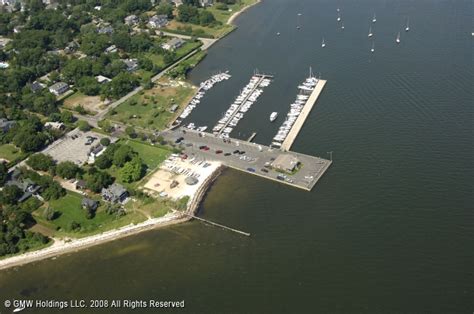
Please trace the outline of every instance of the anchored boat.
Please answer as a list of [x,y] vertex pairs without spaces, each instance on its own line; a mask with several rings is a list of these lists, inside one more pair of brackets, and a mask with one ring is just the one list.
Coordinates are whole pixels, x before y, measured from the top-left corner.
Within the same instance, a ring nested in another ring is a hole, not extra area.
[[272,112],[269,119],[270,119],[271,122],[275,121],[278,115],[278,113],[276,112]]

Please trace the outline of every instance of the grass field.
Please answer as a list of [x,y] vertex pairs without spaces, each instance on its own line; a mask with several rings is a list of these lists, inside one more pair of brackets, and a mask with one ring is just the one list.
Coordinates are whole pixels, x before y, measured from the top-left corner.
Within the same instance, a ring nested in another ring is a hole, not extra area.
[[120,105],[108,114],[108,119],[134,126],[138,126],[143,128],[161,130],[167,127],[176,114],[169,111],[172,105],[176,104],[179,108],[183,108],[187,104],[194,94],[196,89],[187,84],[183,85],[175,84],[177,86],[167,86],[164,84],[171,84],[168,80],[163,79],[158,82],[154,88],[135,95],[125,102]]
[[9,161],[10,162],[20,159],[24,156],[20,149],[15,146],[12,144],[2,144],[4,145],[0,145],[0,159],[5,159]]
[[240,11],[244,7],[248,5],[253,4],[257,2],[257,0],[242,0],[237,3],[232,5],[228,5],[228,10],[222,10],[216,9],[216,5],[205,9],[213,14],[217,21],[221,22],[223,24],[210,27],[208,27],[187,23],[183,23],[173,20],[166,26],[165,31],[173,32],[193,36],[202,37],[219,38],[224,36],[233,30],[235,26],[227,24],[227,23],[230,18],[234,13]]
[[[192,42],[188,41],[181,47],[175,51],[176,55],[176,56],[173,62],[177,61],[179,59],[188,54],[202,45],[202,42],[198,41],[196,42]],[[161,69],[165,68],[167,66],[171,64],[165,64],[163,55],[159,54],[149,53],[144,54],[144,56],[148,58],[157,66]]]
[[158,147],[132,140],[121,140],[120,144],[125,144],[131,147],[135,151],[137,152],[149,169],[154,169],[164,161],[170,154],[170,150],[164,148]]
[[[67,195],[57,200],[53,200],[49,202],[49,206],[59,213],[59,217],[52,221],[47,221],[43,218],[43,214],[46,207],[42,207],[34,213],[35,218],[38,222],[52,230],[56,230],[55,235],[62,235],[74,237],[82,237],[113,229],[133,223],[138,223],[147,220],[145,216],[137,211],[128,212],[125,216],[118,218],[114,215],[110,215],[105,212],[101,206],[97,211],[95,217],[87,220],[85,211],[81,207],[82,196],[68,191]],[[71,230],[70,225],[74,221],[81,225],[80,230],[76,231]]]

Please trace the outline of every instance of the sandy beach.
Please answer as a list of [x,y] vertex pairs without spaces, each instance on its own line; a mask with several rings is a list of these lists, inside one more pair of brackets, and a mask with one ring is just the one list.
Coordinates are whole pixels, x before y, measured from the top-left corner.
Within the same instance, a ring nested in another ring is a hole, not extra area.
[[240,10],[236,12],[231,16],[227,22],[228,25],[233,24],[234,21],[238,16],[251,7],[261,2],[263,0],[257,0],[255,3],[251,4],[248,5],[244,7]]

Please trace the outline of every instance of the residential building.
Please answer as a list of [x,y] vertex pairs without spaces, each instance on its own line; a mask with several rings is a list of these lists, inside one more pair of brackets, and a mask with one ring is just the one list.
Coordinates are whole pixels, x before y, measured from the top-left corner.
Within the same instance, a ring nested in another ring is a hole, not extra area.
[[100,75],[99,75],[95,77],[99,84],[101,84],[106,83],[111,81],[111,79],[107,77]]
[[6,132],[8,132],[16,123],[16,121],[10,121],[6,119],[2,118],[0,118],[0,130],[5,133]]
[[46,129],[63,130],[65,129],[65,125],[63,123],[59,122],[46,122],[44,125],[44,126]]
[[122,185],[115,183],[106,188],[103,188],[101,193],[104,199],[104,200],[109,201],[115,203],[119,202],[123,202],[128,196],[128,192]]
[[168,23],[168,19],[166,15],[155,15],[149,19],[148,26],[151,28],[160,28],[166,26]]
[[107,48],[106,48],[104,52],[107,54],[109,53],[113,53],[117,52],[117,48],[116,45],[112,45],[110,46]]
[[178,38],[173,38],[161,46],[163,47],[162,48],[166,50],[171,51],[175,50],[182,46],[184,43],[184,41],[182,39]]
[[114,29],[110,26],[105,26],[98,28],[97,32],[100,34],[108,34],[108,35],[113,33],[114,31]]
[[138,60],[136,59],[123,59],[125,60],[121,60],[125,63],[126,67],[126,69],[128,72],[132,72],[137,70],[138,68]]
[[213,0],[199,0],[200,5],[203,7],[208,7],[213,5]]
[[69,85],[63,82],[59,82],[49,87],[49,91],[53,94],[57,96],[58,96],[64,93],[69,90]]
[[98,201],[90,199],[91,198],[83,198],[81,202],[81,206],[83,209],[95,211],[98,207],[99,204]]
[[169,111],[173,113],[176,112],[177,108],[178,110],[178,105],[174,104],[176,105],[172,105],[169,110]]
[[130,25],[134,25],[138,23],[139,21],[139,20],[138,16],[134,15],[130,15],[126,17],[125,16],[124,22],[125,24]]
[[95,159],[104,153],[106,149],[106,147],[105,147],[100,144],[96,145],[97,146],[92,147],[89,153],[88,163],[92,164],[93,163],[95,162]]
[[75,185],[76,190],[83,190],[87,188],[87,185],[85,180],[78,180]]
[[42,90],[46,87],[46,85],[41,83],[37,81],[34,81],[30,86],[30,90],[34,93],[38,92]]

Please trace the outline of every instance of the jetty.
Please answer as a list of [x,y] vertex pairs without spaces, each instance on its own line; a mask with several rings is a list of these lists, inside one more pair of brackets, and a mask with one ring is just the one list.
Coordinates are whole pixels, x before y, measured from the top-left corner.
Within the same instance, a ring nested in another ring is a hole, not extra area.
[[191,218],[195,219],[210,225],[224,229],[230,231],[246,236],[250,236],[251,234],[234,228],[228,227],[224,225],[217,223],[211,221],[194,215],[184,214]]
[[252,142],[255,137],[256,137],[257,133],[258,132],[253,132],[249,138],[248,137],[247,142]]
[[323,89],[327,81],[319,79],[314,89],[310,95],[297,119],[293,125],[290,131],[281,145],[280,149],[284,151],[289,151],[299,133],[311,111]]

